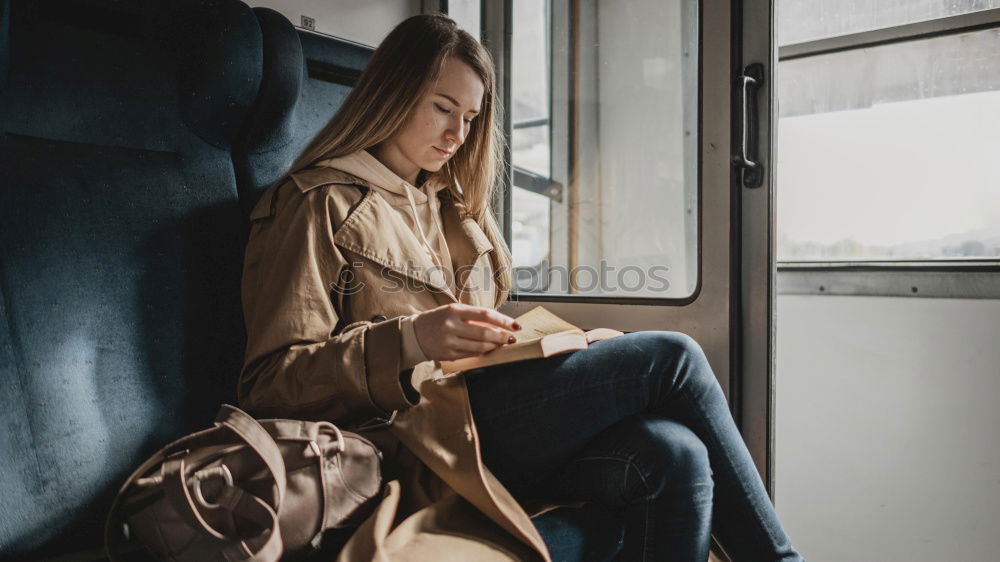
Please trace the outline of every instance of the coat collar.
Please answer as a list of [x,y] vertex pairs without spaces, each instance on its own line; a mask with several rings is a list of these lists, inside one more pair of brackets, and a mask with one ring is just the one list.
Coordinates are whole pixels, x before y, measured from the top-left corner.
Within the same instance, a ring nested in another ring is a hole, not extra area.
[[[425,284],[443,293],[456,302],[461,302],[466,273],[456,277],[456,286],[460,296],[456,296],[440,277],[433,274],[436,267],[423,250],[411,232],[392,208],[377,192],[368,181],[336,168],[320,167],[303,169],[290,175],[302,193],[326,184],[360,185],[366,188],[366,192],[334,234],[333,240],[336,245],[365,257],[395,272]],[[441,209],[445,235],[455,271],[463,272],[472,267],[482,255],[494,249],[487,236],[472,217],[468,215],[466,206],[454,197],[448,188],[436,192],[442,204]],[[456,275],[453,271],[446,275]]]
[[380,188],[380,192],[394,207],[399,205],[393,203],[393,199],[406,201],[408,191],[416,203],[422,204],[426,202],[429,195],[433,195],[438,191],[447,187],[447,182],[442,179],[439,174],[433,174],[418,188],[408,182],[391,170],[371,154],[368,150],[363,149],[347,155],[316,162],[313,166],[333,168],[366,181],[371,185]]

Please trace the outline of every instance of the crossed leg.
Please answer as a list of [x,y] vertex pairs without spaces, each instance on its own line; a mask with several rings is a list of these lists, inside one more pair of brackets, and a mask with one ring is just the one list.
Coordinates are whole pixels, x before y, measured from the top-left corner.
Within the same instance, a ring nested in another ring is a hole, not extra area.
[[762,482],[729,411],[725,397],[700,347],[689,337],[678,332],[644,331],[594,343],[587,349],[561,355],[468,371],[465,375],[485,463],[516,497],[544,497],[548,494],[564,494],[613,508],[624,508],[627,526],[622,556],[630,559],[706,559],[711,532],[734,560],[801,561],[781,526]]

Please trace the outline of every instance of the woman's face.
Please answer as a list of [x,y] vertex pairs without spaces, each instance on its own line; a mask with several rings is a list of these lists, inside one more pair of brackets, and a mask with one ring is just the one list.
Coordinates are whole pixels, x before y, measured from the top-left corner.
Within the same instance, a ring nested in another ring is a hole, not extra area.
[[464,143],[472,121],[479,114],[484,93],[484,85],[472,68],[455,57],[447,57],[444,62],[441,75],[423,98],[419,100],[401,129],[394,136],[375,147],[373,154],[399,176],[414,185],[420,169],[435,173],[454,155],[456,150]]

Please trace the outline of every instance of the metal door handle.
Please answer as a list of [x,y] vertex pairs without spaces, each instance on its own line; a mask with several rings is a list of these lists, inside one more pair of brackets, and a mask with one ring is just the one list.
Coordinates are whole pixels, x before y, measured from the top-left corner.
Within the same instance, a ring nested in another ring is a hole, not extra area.
[[762,163],[755,159],[757,144],[757,110],[756,95],[763,82],[763,64],[755,63],[746,67],[743,74],[737,78],[737,84],[740,95],[740,128],[739,143],[737,150],[732,159],[735,165],[740,169],[741,183],[746,187],[758,187],[762,185],[764,175]]

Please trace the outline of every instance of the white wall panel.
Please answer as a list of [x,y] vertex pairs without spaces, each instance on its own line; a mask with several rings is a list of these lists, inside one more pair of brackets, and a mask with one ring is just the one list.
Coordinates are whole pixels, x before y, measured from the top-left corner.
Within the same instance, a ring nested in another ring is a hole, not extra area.
[[273,9],[281,13],[295,25],[300,27],[302,15],[313,18],[318,32],[376,47],[393,27],[408,17],[420,13],[420,0],[244,0],[251,7],[263,6]]
[[1000,548],[1000,405],[1000,300],[781,295],[777,302],[776,437],[776,508],[794,544],[810,562],[995,560]]

